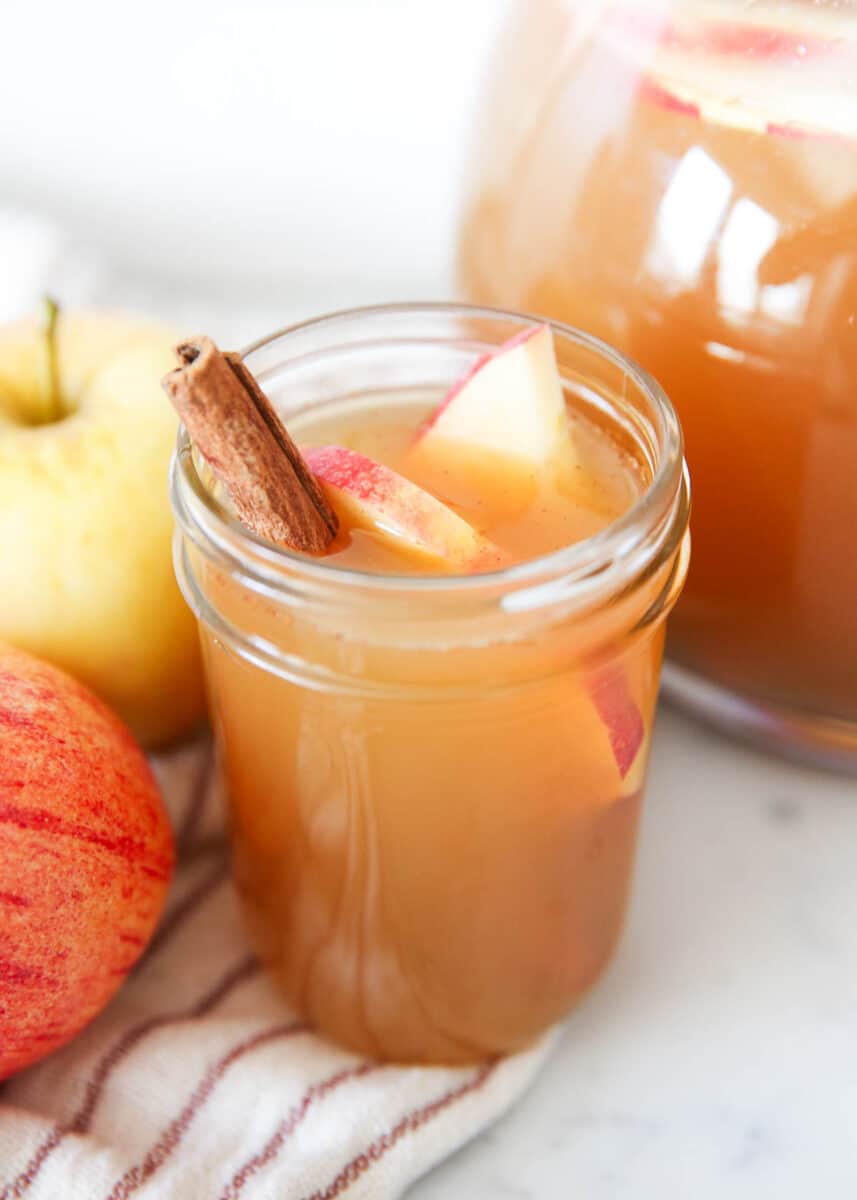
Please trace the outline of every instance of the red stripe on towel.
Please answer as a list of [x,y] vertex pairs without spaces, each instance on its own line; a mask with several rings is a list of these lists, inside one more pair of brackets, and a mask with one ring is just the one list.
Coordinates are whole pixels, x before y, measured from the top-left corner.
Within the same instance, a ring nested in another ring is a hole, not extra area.
[[221,1194],[219,1200],[234,1200],[243,1189],[248,1180],[263,1167],[275,1159],[284,1143],[304,1118],[311,1106],[350,1080],[362,1077],[374,1070],[380,1069],[378,1064],[366,1062],[341,1070],[319,1083],[313,1084],[279,1124],[261,1151],[254,1155],[241,1167]]
[[177,929],[208,897],[218,887],[225,882],[229,875],[228,862],[224,858],[217,861],[214,868],[171,909],[165,915],[140,961],[137,969],[141,969],[172,937]]
[[66,1122],[56,1125],[37,1149],[21,1173],[5,1185],[0,1193],[0,1200],[19,1200],[35,1181],[45,1161],[69,1134],[83,1134],[89,1130],[94,1114],[108,1079],[135,1046],[149,1034],[165,1026],[182,1021],[201,1017],[212,1011],[236,986],[257,974],[260,969],[258,962],[253,956],[247,956],[228,971],[194,1004],[185,1009],[156,1016],[130,1027],[101,1058],[86,1085],[83,1101],[73,1116]]
[[246,1038],[209,1067],[199,1084],[194,1089],[178,1117],[169,1124],[141,1162],[128,1170],[110,1191],[107,1200],[124,1200],[150,1179],[170,1157],[177,1148],[196,1117],[230,1067],[244,1056],[269,1043],[305,1032],[308,1027],[302,1022],[293,1022],[276,1025]]
[[416,1132],[440,1113],[468,1095],[480,1090],[496,1069],[496,1061],[483,1066],[470,1080],[446,1093],[438,1099],[406,1115],[389,1131],[374,1141],[365,1151],[351,1159],[324,1189],[313,1193],[305,1200],[334,1200],[344,1192],[389,1151],[407,1134]]
[[176,838],[179,857],[185,855],[192,845],[205,808],[211,784],[213,780],[214,754],[212,745],[208,743],[202,756],[194,782],[189,802]]

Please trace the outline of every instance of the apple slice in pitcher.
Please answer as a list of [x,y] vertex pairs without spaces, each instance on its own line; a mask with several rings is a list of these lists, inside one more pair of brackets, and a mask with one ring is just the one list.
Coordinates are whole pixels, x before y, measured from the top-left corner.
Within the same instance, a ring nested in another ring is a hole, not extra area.
[[[424,425],[413,452],[422,462],[433,457],[447,470],[469,469],[468,462],[478,464],[480,457],[487,456],[483,471],[504,464],[516,464],[531,472],[553,468],[558,473],[574,454],[562,384],[549,325],[540,325],[524,331],[483,357],[454,386]],[[638,755],[646,734],[643,719],[621,667],[591,674],[588,683],[589,695],[607,732],[619,775],[625,780]]]

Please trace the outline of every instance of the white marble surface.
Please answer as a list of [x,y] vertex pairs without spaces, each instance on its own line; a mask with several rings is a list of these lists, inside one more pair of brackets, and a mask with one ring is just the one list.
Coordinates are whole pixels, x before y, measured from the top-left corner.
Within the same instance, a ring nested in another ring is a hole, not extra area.
[[659,714],[630,920],[617,959],[600,986],[572,1017],[556,1053],[531,1090],[507,1117],[413,1188],[407,1200],[611,1200],[615,1199],[790,1200],[814,1195],[831,1200],[857,1192],[857,782],[786,764],[734,745],[665,707]]

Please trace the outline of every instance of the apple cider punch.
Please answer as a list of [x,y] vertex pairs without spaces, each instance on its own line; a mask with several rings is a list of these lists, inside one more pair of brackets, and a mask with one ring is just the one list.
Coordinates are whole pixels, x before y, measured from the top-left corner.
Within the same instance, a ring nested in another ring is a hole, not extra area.
[[469,300],[531,309],[582,327],[634,357],[663,384],[681,416],[694,488],[694,561],[669,628],[667,684],[675,698],[743,738],[842,770],[857,772],[857,387],[857,7],[837,0],[544,0],[539,5],[518,0],[497,53],[486,93],[460,241],[461,286]]
[[164,382],[184,421],[172,472],[177,574],[200,627],[213,724],[228,797],[234,876],[254,943],[294,1007],[319,1032],[382,1060],[463,1063],[523,1048],[565,1015],[605,968],[619,937],[629,886],[660,671],[665,621],[683,584],[688,558],[688,491],[679,426],[667,399],[648,375],[606,345],[567,327],[466,306],[424,305],[357,310],[296,326],[236,355],[223,355],[205,338],[180,348],[182,365]]

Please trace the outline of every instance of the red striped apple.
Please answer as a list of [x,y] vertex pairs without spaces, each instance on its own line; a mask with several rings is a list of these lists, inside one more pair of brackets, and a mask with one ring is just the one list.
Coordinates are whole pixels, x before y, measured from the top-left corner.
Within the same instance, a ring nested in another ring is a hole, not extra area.
[[58,669],[14,648],[0,646],[0,1080],[21,1069],[68,1041],[102,1009],[142,953],[160,913],[173,866],[173,842],[168,820],[146,758],[118,718],[86,688]]
[[326,446],[302,451],[307,463],[320,482],[343,527],[374,530],[400,550],[413,552],[463,571],[502,565],[500,550],[447,506],[425,490],[390,468],[362,454],[340,446]]

